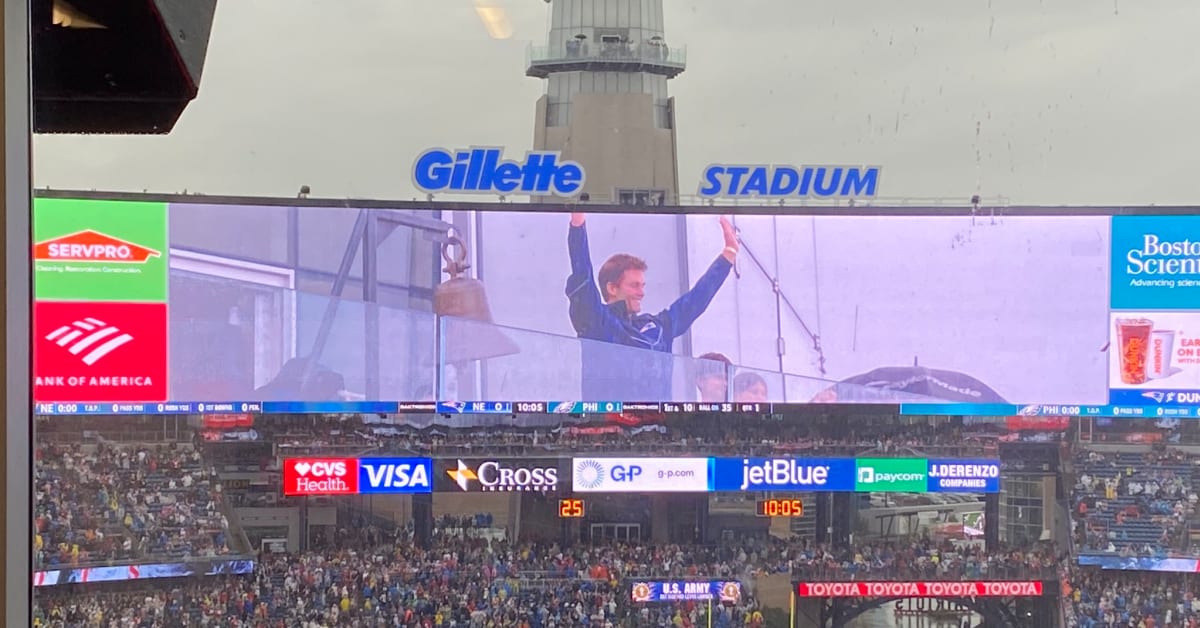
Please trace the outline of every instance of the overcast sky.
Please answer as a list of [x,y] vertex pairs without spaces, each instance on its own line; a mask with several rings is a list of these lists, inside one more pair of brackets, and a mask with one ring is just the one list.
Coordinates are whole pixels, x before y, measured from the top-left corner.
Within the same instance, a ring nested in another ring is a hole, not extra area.
[[[677,105],[681,193],[693,193],[702,167],[710,162],[879,164],[884,167],[881,196],[965,198],[976,192],[1031,204],[1180,204],[1200,202],[1196,149],[1199,138],[1200,67],[1194,47],[1200,4],[1194,0],[854,0],[839,3],[802,0],[666,0],[667,42],[688,47],[688,70],[670,84]],[[525,46],[545,41],[549,4],[535,0],[506,0],[514,35],[506,41],[489,38],[469,0],[221,0],[218,9],[199,95],[169,136],[119,137],[46,136],[35,139],[35,180],[37,187],[292,196],[305,183],[320,197],[411,198],[410,169],[414,156],[425,147],[494,144],[522,152],[531,146],[535,102],[544,82],[524,77]]]

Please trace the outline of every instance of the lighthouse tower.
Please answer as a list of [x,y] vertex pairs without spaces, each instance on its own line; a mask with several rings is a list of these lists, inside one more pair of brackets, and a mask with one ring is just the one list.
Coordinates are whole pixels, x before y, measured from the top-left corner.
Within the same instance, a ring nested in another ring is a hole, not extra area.
[[593,202],[639,205],[677,204],[679,193],[674,102],[668,94],[668,80],[685,71],[687,50],[668,41],[663,26],[663,0],[551,0],[551,24],[546,45],[530,46],[526,75],[547,80],[546,93],[537,101],[533,149],[561,151],[566,158],[581,162],[587,176],[584,190]]

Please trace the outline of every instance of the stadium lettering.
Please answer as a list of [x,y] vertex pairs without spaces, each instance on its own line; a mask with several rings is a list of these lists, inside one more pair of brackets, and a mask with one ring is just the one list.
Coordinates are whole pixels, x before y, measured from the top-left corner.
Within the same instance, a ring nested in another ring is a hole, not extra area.
[[1131,275],[1200,275],[1200,241],[1185,240],[1172,242],[1160,240],[1156,234],[1144,234],[1142,248],[1130,249],[1127,253],[1127,263],[1126,272]]
[[796,460],[784,459],[778,459],[768,460],[759,465],[751,463],[749,459],[743,459],[743,477],[740,489],[744,490],[761,485],[780,486],[824,486],[828,480],[830,467],[826,465],[799,465]]
[[425,151],[416,159],[413,170],[413,178],[416,188],[426,192],[486,193],[501,194],[515,193],[550,194],[562,197],[572,197],[582,191],[585,181],[585,172],[579,163],[567,160],[560,161],[561,153],[552,151],[532,151],[527,153],[524,162],[502,159],[503,148],[476,148],[454,151],[436,148]]
[[880,171],[879,167],[829,166],[807,166],[803,167],[764,165],[733,165],[715,164],[707,167],[703,173],[699,195],[707,198],[720,197],[876,197]]

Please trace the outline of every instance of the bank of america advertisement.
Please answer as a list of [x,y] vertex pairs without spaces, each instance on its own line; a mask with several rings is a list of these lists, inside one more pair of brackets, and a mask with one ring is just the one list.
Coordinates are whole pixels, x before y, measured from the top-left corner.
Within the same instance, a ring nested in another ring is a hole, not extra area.
[[912,403],[958,404],[963,412],[1020,404],[1200,406],[1200,216],[1064,216],[914,216],[873,208],[845,208],[863,215],[796,215],[805,208],[779,208],[778,215],[596,214],[543,211],[450,211],[415,202],[368,210],[334,203],[322,208],[186,199],[159,202],[125,194],[118,201],[39,197],[35,204],[35,399],[40,402],[392,402],[456,401],[551,402]]

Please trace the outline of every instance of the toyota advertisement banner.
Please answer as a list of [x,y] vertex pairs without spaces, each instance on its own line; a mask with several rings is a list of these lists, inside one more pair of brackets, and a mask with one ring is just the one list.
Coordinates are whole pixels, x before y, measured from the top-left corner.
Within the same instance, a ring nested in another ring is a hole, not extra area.
[[801,582],[796,585],[796,596],[804,598],[861,598],[876,597],[899,598],[929,598],[940,597],[961,598],[984,597],[1025,597],[1042,596],[1044,588],[1042,581],[985,581],[929,582],[914,581],[910,582]]
[[292,496],[317,495],[388,494],[487,492],[663,493],[742,492],[804,492],[999,493],[1001,468],[999,460],[962,460],[906,458],[826,458],[578,457],[566,459],[454,458],[432,460],[428,458],[288,458],[283,461],[284,494]]
[[[123,402],[135,413],[204,403],[271,412],[429,413],[453,406],[461,414],[565,411],[590,414],[628,402],[766,412],[775,404],[898,404],[920,414],[1147,416],[1200,416],[1200,216],[1108,215],[1108,210],[1083,208],[1070,215],[1010,215],[978,220],[968,215],[915,215],[869,206],[805,216],[806,207],[724,216],[676,211],[595,214],[496,208],[478,212],[465,248],[442,252],[438,243],[451,225],[426,205],[399,203],[378,215],[404,216],[403,224],[380,230],[377,304],[337,300],[328,287],[344,254],[364,236],[348,235],[362,208],[249,205],[211,198],[159,202],[131,193],[114,200],[51,197],[48,192],[34,202],[34,399],[41,414],[120,412]],[[471,268],[459,279],[477,281],[492,321],[466,311],[436,311],[429,295],[437,291],[448,260],[470,253]],[[794,308],[776,307],[784,296]]]

